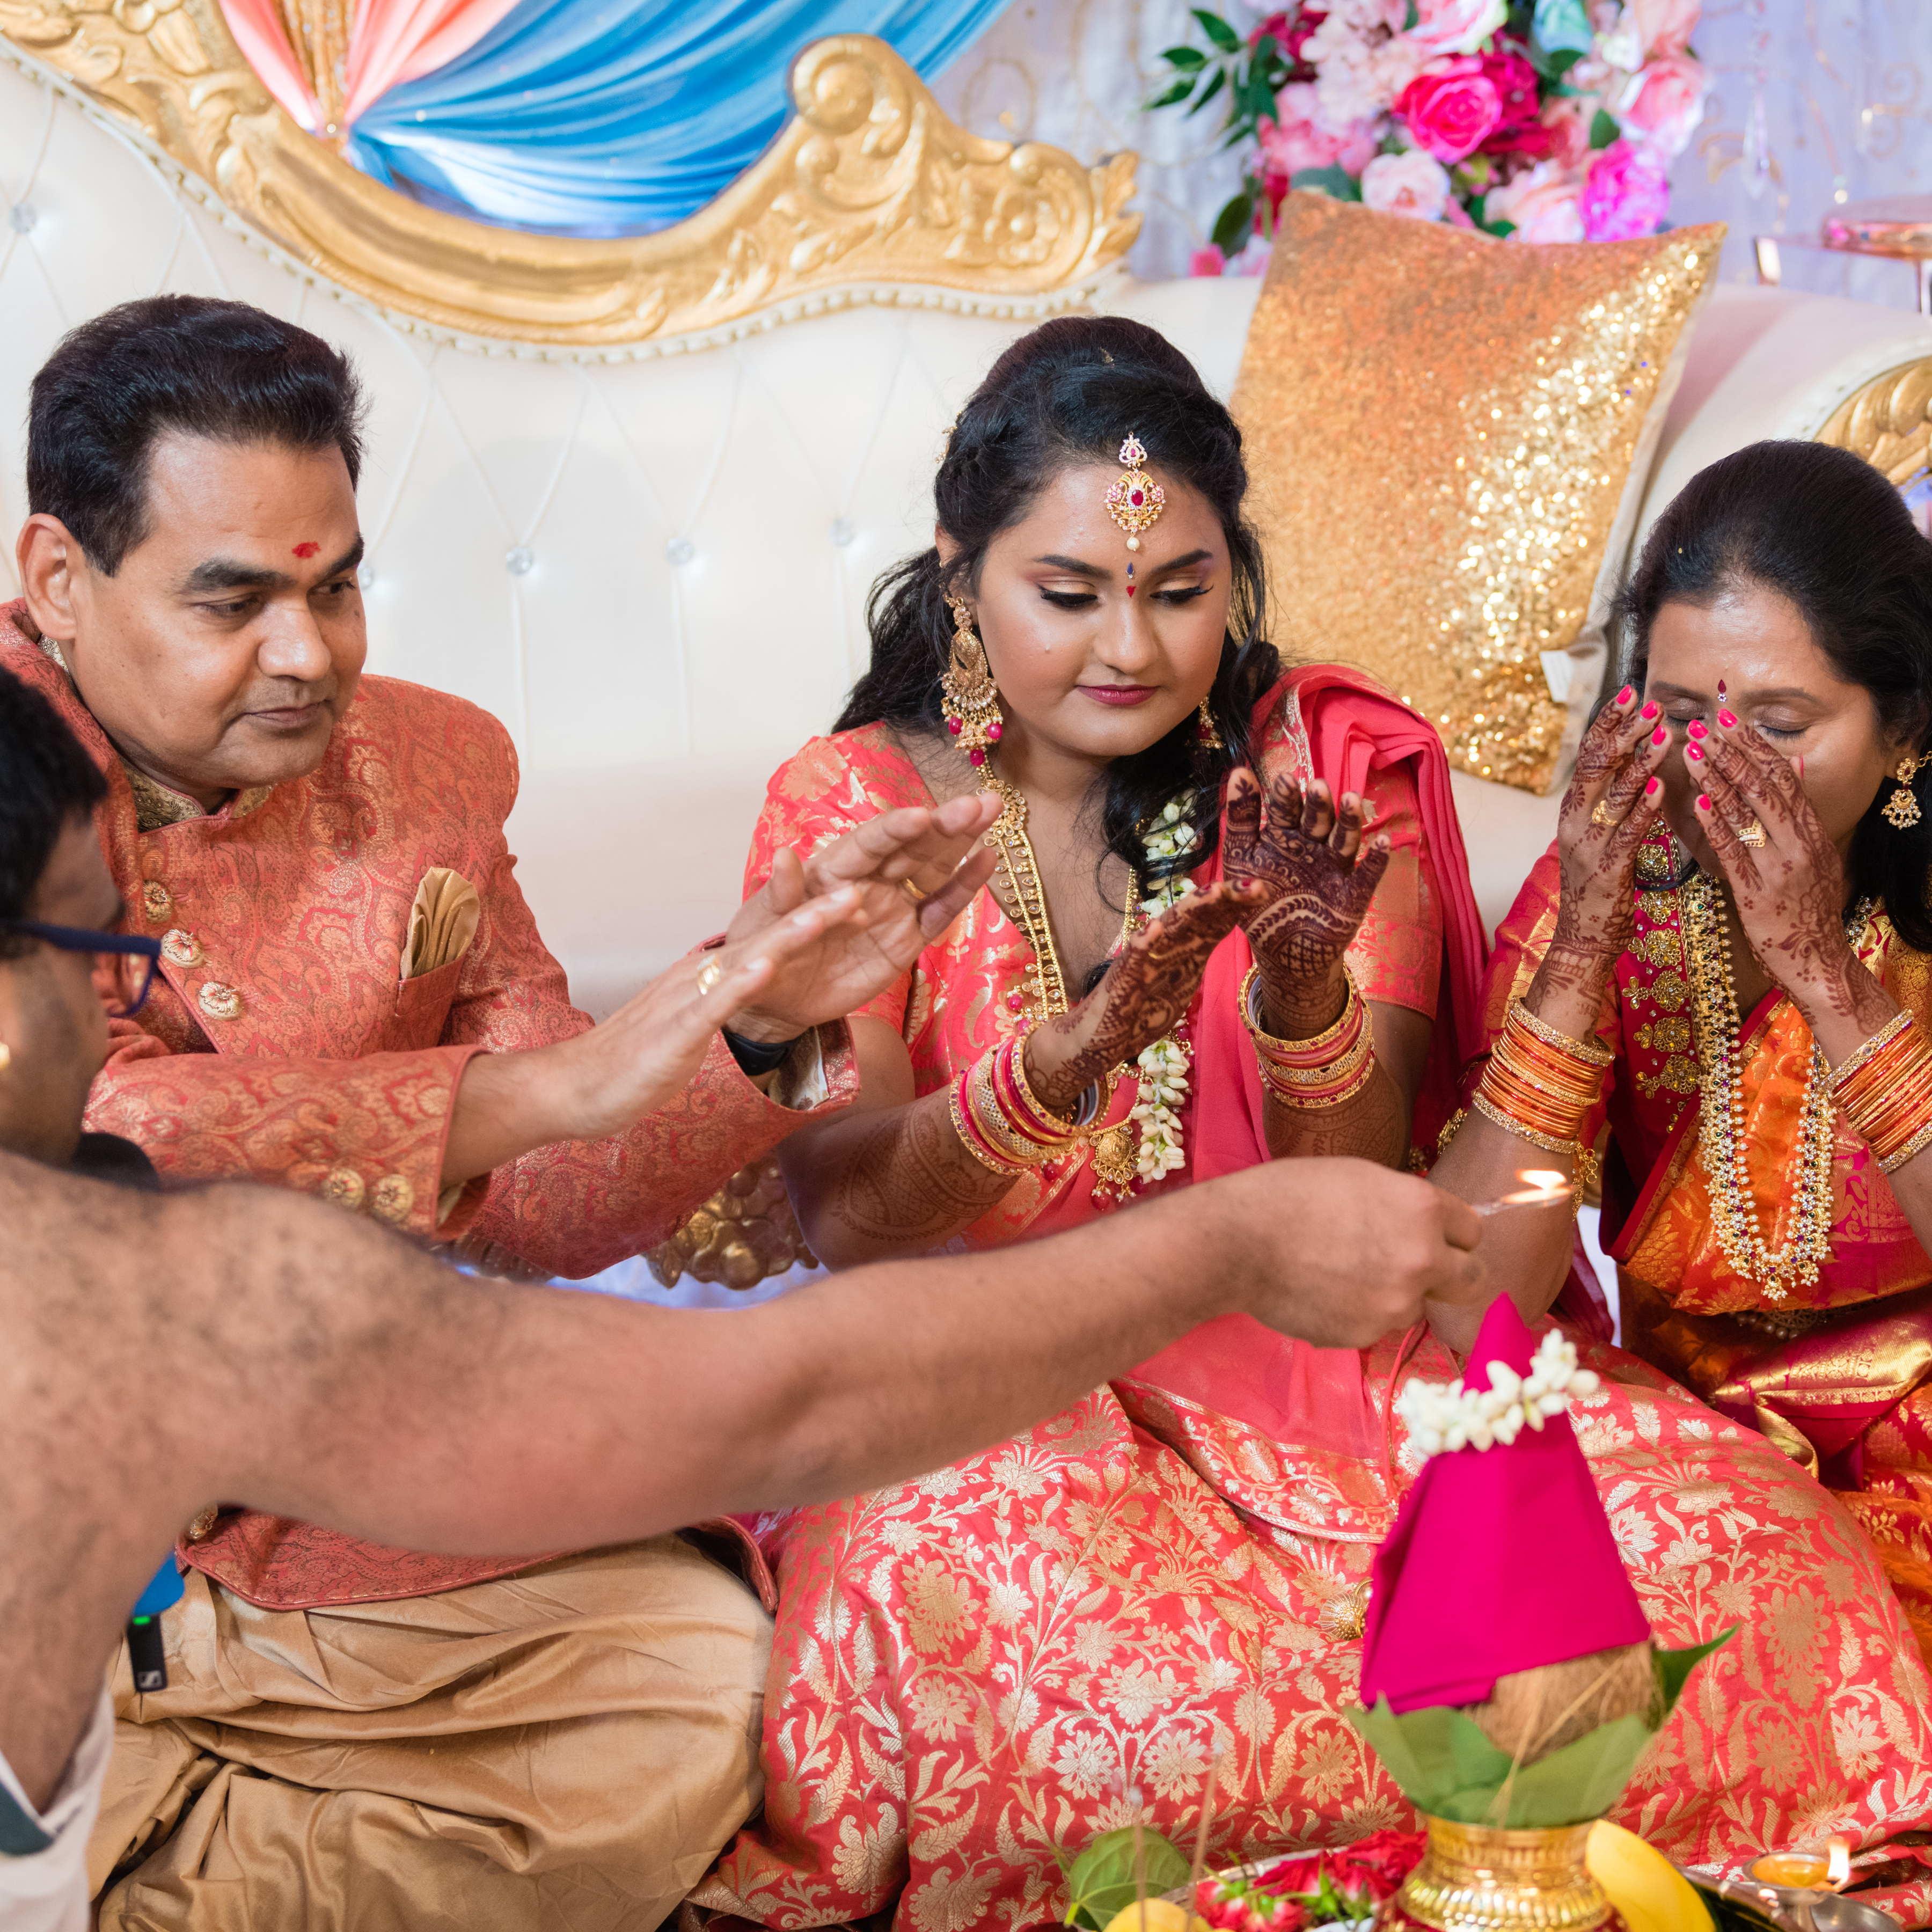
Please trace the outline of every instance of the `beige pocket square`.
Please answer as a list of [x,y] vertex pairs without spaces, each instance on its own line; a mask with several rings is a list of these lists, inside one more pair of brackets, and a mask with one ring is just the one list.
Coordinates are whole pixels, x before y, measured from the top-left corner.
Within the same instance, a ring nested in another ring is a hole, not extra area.
[[403,960],[403,979],[414,980],[460,958],[472,944],[480,920],[480,898],[476,888],[458,872],[439,866],[427,872],[420,882],[410,914]]

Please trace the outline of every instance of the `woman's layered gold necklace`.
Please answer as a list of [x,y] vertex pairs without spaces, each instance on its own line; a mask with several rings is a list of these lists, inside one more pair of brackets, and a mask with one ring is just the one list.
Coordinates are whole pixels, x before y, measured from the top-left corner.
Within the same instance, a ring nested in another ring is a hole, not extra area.
[[[1773,1302],[1786,1300],[1792,1286],[1810,1286],[1830,1256],[1832,1223],[1834,1121],[1826,1062],[1814,1040],[1800,1106],[1797,1145],[1780,1196],[1789,1204],[1785,1242],[1774,1250],[1764,1240],[1748,1165],[1738,1009],[1730,933],[1719,892],[1712,881],[1699,872],[1684,882],[1678,894],[1684,947],[1694,991],[1695,1029],[1701,1070],[1700,1142],[1709,1181],[1714,1230],[1726,1261],[1739,1276],[1760,1283]],[[1861,940],[1872,908],[1864,901],[1853,914],[1853,944]]]
[[[1108,1070],[1079,1137],[1091,1148],[1096,1198],[1108,1202],[1124,1199],[1155,1164],[1164,1172],[1180,1166],[1178,1126],[1168,1125],[1186,1093],[1190,1050],[1184,1038],[1185,1022],[1139,1056],[1140,1096],[1128,1121],[1104,1126],[1124,1064]],[[1034,998],[1015,997],[1021,1019],[1035,1024],[1067,1012],[1072,1005],[1052,929],[1044,886],[1028,830],[1028,802],[1017,788],[988,768],[986,779],[1004,802],[988,836],[996,842],[1019,926],[1034,953]],[[1130,868],[1119,949],[1125,948],[1144,910],[1138,872]],[[1174,1158],[1149,1162],[1143,1145],[1151,1132],[1172,1138]]]

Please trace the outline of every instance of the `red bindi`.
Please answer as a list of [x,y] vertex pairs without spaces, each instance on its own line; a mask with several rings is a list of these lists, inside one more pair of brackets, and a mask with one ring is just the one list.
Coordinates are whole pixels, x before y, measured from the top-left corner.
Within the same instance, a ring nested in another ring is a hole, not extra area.
[[317,554],[320,549],[319,542],[306,541],[293,546],[293,555],[300,559],[310,559]]
[[1135,568],[1132,561],[1130,561],[1126,568],[1126,593],[1130,600],[1136,595]]

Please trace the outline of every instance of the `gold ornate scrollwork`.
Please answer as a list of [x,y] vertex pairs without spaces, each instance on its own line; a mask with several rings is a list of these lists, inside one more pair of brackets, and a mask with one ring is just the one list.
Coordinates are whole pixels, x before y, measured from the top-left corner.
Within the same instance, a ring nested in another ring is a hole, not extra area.
[[1895,486],[1902,488],[1932,466],[1932,356],[1895,367],[1863,386],[1834,411],[1814,440],[1852,451],[1880,470]]
[[1139,217],[1122,212],[1132,191],[1136,157],[1120,154],[1090,170],[1058,148],[977,138],[950,122],[908,66],[880,40],[862,34],[830,37],[806,48],[790,76],[796,115],[768,152],[717,200],[685,222],[651,236],[595,241],[522,233],[423,206],[363,176],[285,113],[247,64],[214,0],[0,0],[0,32],[70,77],[308,266],[387,307],[458,332],[559,344],[610,345],[729,328],[773,305],[874,284],[955,290],[969,306],[1052,307],[1121,258],[1138,232]]
[[740,1169],[669,1239],[646,1257],[652,1274],[661,1284],[670,1287],[687,1274],[700,1281],[745,1291],[797,1264],[816,1264],[794,1214],[776,1161],[768,1158]]

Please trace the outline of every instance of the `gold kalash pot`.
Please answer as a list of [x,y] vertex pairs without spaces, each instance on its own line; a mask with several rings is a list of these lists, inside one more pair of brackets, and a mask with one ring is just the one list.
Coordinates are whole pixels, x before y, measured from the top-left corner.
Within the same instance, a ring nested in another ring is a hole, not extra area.
[[1404,1918],[1438,1932],[1592,1932],[1613,1916],[1609,1898],[1586,1868],[1586,1850],[1594,1821],[1548,1828],[1508,1828],[1464,1823],[1424,1814],[1428,1840],[1424,1857],[1383,1914],[1383,1924],[1398,1927]]

